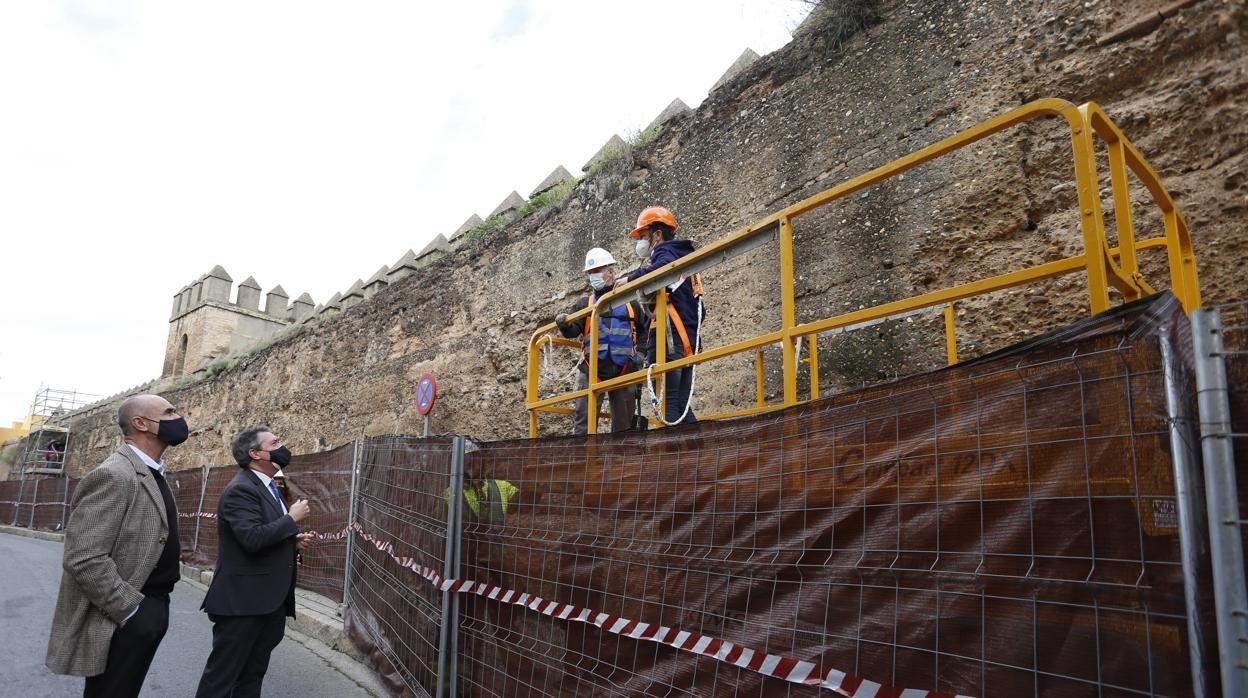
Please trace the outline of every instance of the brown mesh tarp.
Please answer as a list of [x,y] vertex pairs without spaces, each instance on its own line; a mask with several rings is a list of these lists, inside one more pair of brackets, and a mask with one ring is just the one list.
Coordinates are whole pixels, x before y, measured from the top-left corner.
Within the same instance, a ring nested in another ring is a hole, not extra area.
[[438,644],[443,593],[396,562],[395,557],[408,558],[441,574],[445,557],[447,498],[450,486],[451,438],[420,439],[403,435],[365,439],[359,467],[356,521],[374,540],[391,542],[395,549],[383,552],[368,540],[357,536],[352,565],[350,596],[345,625],[354,643],[364,650],[382,678],[396,694],[421,696],[434,694],[438,672]]
[[[502,518],[466,507],[460,577],[784,656],[897,687],[986,696],[1190,696],[1189,647],[1171,453],[1197,446],[1185,438],[1172,443],[1165,407],[1160,342],[1187,352],[1186,323],[1169,295],[1132,304],[1016,347],[955,367],[749,419],[642,433],[479,444],[466,458],[466,487],[480,492],[489,483],[518,487]],[[396,436],[364,439],[357,495],[357,525],[346,619],[348,631],[398,695],[431,695],[438,680],[442,593],[398,560],[442,572],[452,441]],[[769,696],[826,693],[704,657],[468,593],[460,595],[457,676],[461,695]],[[309,498],[317,515],[303,526],[327,536],[305,558],[300,582],[332,597],[341,587],[345,544],[335,537],[348,521],[352,445],[296,458],[288,472],[292,494]],[[217,497],[237,468],[206,468],[207,486],[199,512],[201,469],[172,474],[185,558],[205,566],[216,560],[216,521],[197,514],[215,512]],[[50,525],[60,502],[48,478],[36,493],[32,482],[0,482],[0,521]],[[1232,391],[1233,415],[1242,428],[1245,395]],[[1246,374],[1247,361],[1232,362],[1232,385]]]
[[48,531],[60,531],[67,519],[67,503],[72,496],[71,483],[76,484],[76,482],[64,477],[45,477],[34,478],[28,485],[33,508],[33,519],[29,525],[33,529]]
[[17,486],[13,489],[14,525],[22,527],[32,527],[36,509],[36,499],[38,495],[38,482],[46,478],[39,476],[32,476],[17,482]]
[[[345,571],[345,533],[349,512],[351,475],[354,444],[350,443],[328,451],[294,456],[285,473],[291,497],[308,499],[313,513],[301,523],[301,529],[322,534],[310,549],[302,553],[297,586],[341,602]],[[210,569],[215,564],[217,553],[217,501],[222,490],[239,471],[236,465],[222,465],[166,473],[166,477],[179,513],[178,527],[183,563]],[[61,530],[63,515],[72,499],[79,478],[40,477],[0,482],[0,524],[12,525],[16,514],[18,527],[32,527],[44,530]],[[206,473],[207,487],[202,487]]]
[[[219,495],[226,486],[239,471],[236,465],[221,465],[208,467],[202,509],[195,513],[203,519],[199,522],[197,546],[191,549],[183,547],[183,561],[197,567],[210,568],[214,566],[217,558],[217,541],[218,535],[216,513]],[[194,509],[184,511],[179,509],[181,515],[192,513]],[[187,526],[195,525],[192,518]],[[196,469],[195,475],[201,477],[200,472]],[[184,515],[180,521],[189,520]]]
[[295,456],[285,470],[290,499],[308,499],[312,513],[300,523],[301,530],[315,532],[321,535],[308,550],[300,554],[301,564],[298,570],[298,585],[339,602],[343,601],[346,544],[345,533],[348,522],[350,503],[351,471],[354,455],[355,443],[349,443],[334,449],[317,453]]
[[[983,696],[1188,695],[1191,689],[1171,456],[1170,443],[1158,340],[1186,348],[1177,303],[1167,295],[1128,306],[983,360],[747,420],[624,435],[486,443],[467,457],[467,484],[503,479],[521,490],[502,525],[468,517],[461,576],[632,620],[700,633],[784,657],[811,661],[891,686]],[[815,695],[820,689],[790,684],[707,658],[465,594],[459,652],[460,690],[466,695]]]
[[202,480],[205,469],[197,468],[192,470],[185,470],[166,473],[165,478],[175,501],[175,505],[179,514],[178,525],[179,540],[181,548],[183,561],[188,562],[193,558],[196,536],[196,527],[213,526],[212,519],[205,520],[198,516],[199,507],[202,490]]
[[14,525],[17,520],[17,512],[21,487],[21,480],[6,480],[0,482],[0,525]]
[[[298,586],[341,602],[345,567],[345,532],[349,511],[351,472],[354,444],[349,443],[331,450],[294,456],[284,473],[291,500],[302,498],[309,500],[312,513],[300,523],[301,530],[321,534],[312,547],[302,553],[297,580]],[[180,515],[180,532],[184,563],[211,569],[216,563],[218,538],[218,521],[215,516],[220,493],[240,471],[235,464],[208,467],[202,509],[198,508],[200,483],[204,475],[202,469],[171,473],[171,480],[178,483],[175,493]],[[197,545],[195,543],[195,528],[197,518],[199,522]]]

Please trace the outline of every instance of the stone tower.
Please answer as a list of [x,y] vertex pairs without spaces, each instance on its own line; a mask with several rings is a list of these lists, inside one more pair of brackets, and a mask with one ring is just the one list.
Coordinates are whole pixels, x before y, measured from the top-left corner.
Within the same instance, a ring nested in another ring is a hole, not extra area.
[[263,311],[258,308],[261,294],[259,283],[250,277],[238,285],[234,301],[230,301],[233,279],[219,264],[174,295],[165,357],[161,377],[168,377],[192,374],[205,369],[214,360],[238,354],[276,334],[288,325],[307,317],[312,306],[311,298],[304,293],[292,307],[288,307],[286,293],[279,285],[267,294]]

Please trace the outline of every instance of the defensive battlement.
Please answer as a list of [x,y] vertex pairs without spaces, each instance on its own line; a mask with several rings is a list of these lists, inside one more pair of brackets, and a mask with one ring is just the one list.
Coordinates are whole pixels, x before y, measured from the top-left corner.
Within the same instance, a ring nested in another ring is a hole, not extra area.
[[288,293],[279,285],[274,286],[264,296],[263,310],[260,303],[262,292],[260,284],[251,276],[239,283],[234,293],[233,279],[221,265],[216,265],[206,273],[174,294],[170,322],[207,304],[228,308],[232,306],[240,310],[254,312],[285,323],[299,322],[311,315],[315,305],[309,294],[305,293],[290,302]]
[[266,294],[254,277],[248,277],[235,287],[231,276],[222,266],[217,265],[174,295],[169,334],[162,377],[176,376],[205,370],[212,361],[240,353],[269,339],[288,326],[302,322],[313,316],[316,306],[310,295],[305,292],[292,300],[281,285],[275,285]]
[[[460,247],[531,212],[554,198],[551,190],[574,183],[578,179],[559,164],[525,197],[513,190],[483,219],[474,212],[454,231],[437,235],[418,252],[408,249],[391,266],[384,265],[366,280],[357,278],[347,289],[336,293],[324,304],[318,306],[306,292],[292,301],[280,284],[265,293],[254,277],[248,277],[235,288],[233,278],[220,264],[174,294],[170,318],[171,332],[163,376],[195,371],[196,367],[178,360],[176,355],[183,350],[174,339],[183,321],[198,310],[209,307],[262,321],[271,320],[274,326],[258,333],[263,338],[287,325],[304,322],[312,318],[327,319],[375,295],[388,286],[435,262]],[[588,173],[622,155],[636,142],[655,135],[669,122],[692,112],[684,101],[676,97],[640,132],[627,140],[614,133],[583,166],[583,172]],[[731,80],[760,57],[748,48],[715,83],[713,89]],[[181,333],[188,348],[192,342],[190,334]],[[221,340],[214,343],[233,345],[238,342]],[[207,359],[220,357],[204,355]]]

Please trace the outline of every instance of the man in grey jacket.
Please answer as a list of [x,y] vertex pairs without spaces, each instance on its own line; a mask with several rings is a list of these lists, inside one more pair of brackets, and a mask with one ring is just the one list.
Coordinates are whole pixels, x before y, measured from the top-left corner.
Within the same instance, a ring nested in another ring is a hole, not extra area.
[[73,496],[72,511],[65,530],[63,572],[45,662],[53,673],[86,676],[84,696],[138,696],[152,659],[168,627],[169,595],[179,577],[180,549],[177,530],[177,514],[172,494],[164,479],[164,449],[185,442],[190,430],[177,409],[161,396],[148,394],[129,397],[119,407],[118,420],[124,439],[123,445],[81,480]]

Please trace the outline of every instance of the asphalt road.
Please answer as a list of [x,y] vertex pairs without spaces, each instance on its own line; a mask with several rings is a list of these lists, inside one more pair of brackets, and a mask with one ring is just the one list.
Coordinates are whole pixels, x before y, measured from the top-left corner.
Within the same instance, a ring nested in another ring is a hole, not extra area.
[[[0,533],[0,696],[20,698],[81,696],[83,678],[52,675],[43,664],[50,624],[61,573],[62,544]],[[211,645],[211,624],[199,607],[204,593],[185,581],[179,581],[171,598],[170,628],[160,646],[144,685],[142,696],[193,696]],[[291,633],[290,629],[273,654],[262,692],[265,697],[366,696],[373,694],[331,663],[342,663],[322,644]]]

